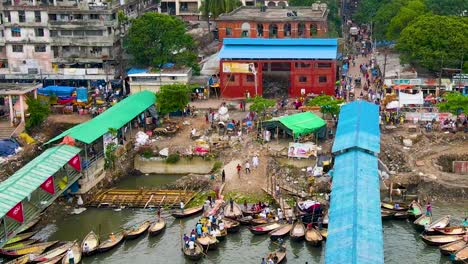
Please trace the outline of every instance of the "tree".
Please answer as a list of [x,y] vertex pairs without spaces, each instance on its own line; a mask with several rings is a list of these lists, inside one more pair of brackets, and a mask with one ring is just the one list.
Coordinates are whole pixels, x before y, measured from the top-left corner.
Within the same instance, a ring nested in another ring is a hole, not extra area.
[[341,99],[335,99],[334,97],[327,95],[320,95],[308,101],[307,104],[309,106],[320,106],[320,110],[323,115],[328,114],[326,113],[333,115],[338,115],[340,110],[340,104],[341,104],[345,101]]
[[328,19],[328,29],[327,33],[328,37],[339,37],[341,34],[341,18],[339,14],[338,5],[339,4],[338,0],[320,0],[322,1],[316,0],[290,0],[289,2],[288,0],[289,6],[310,6],[314,3],[318,2],[322,3],[326,3],[329,10]]
[[427,15],[422,15],[403,30],[397,42],[396,47],[401,53],[400,60],[404,63],[408,63],[425,67],[433,71],[437,71],[444,67],[448,67],[459,68],[462,61],[467,61],[468,53],[468,18],[449,16]]
[[29,130],[41,124],[47,117],[50,113],[50,111],[49,106],[47,102],[44,102],[38,99],[34,99],[33,97],[27,97],[26,102],[28,106],[28,111],[30,114],[29,118],[26,120],[26,124],[25,125],[27,130]]
[[203,17],[208,18],[209,14],[211,13],[212,18],[216,18],[220,15],[224,13],[228,13],[241,6],[242,2],[239,0],[204,0],[201,5],[200,9],[202,13]]
[[125,41],[125,48],[128,53],[132,55],[134,64],[141,66],[161,68],[166,63],[171,62],[180,65],[188,66],[193,68],[196,74],[197,57],[194,51],[194,45],[192,37],[186,33],[185,25],[179,18],[153,12],[147,12],[133,21]]
[[398,13],[401,7],[404,6],[405,2],[404,0],[393,0],[380,6],[380,7],[376,13],[375,17],[371,18],[374,26],[373,31],[374,38],[381,40],[386,39],[386,34],[388,26],[390,22]]
[[359,4],[356,12],[353,16],[353,18],[358,24],[368,23],[374,19],[378,10],[385,4],[390,2],[390,0],[363,0],[358,2],[360,3]]
[[464,0],[424,0],[425,4],[428,8],[431,11],[435,14],[440,15],[455,15],[457,16],[468,15],[468,1]]
[[453,114],[457,115],[461,113],[462,112],[466,114],[468,114],[468,96],[465,96],[458,92],[450,92],[452,93],[448,93],[444,94],[443,99],[444,97],[444,102],[438,103],[437,105],[441,111],[447,111]]
[[182,110],[186,107],[189,102],[190,97],[191,89],[188,85],[182,84],[174,84],[170,85],[165,85],[161,86],[160,91],[156,97],[157,108],[160,113],[164,115],[174,111]]
[[266,99],[260,96],[255,96],[254,98],[249,100],[249,102],[253,102],[249,109],[258,113],[259,113],[267,109],[268,108],[273,107],[276,105],[276,101],[273,99]]
[[413,21],[417,19],[419,16],[423,15],[429,11],[422,0],[412,0],[406,4],[406,6],[401,7],[396,16],[393,17],[390,22],[386,31],[387,40],[388,39],[394,40],[398,38],[402,30]]

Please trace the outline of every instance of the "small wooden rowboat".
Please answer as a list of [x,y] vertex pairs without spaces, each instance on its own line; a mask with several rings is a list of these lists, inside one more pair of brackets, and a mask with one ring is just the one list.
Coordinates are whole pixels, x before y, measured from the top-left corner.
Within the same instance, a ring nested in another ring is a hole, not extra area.
[[197,243],[199,243],[204,249],[205,250],[214,250],[218,248],[219,241],[216,238],[216,237],[209,235],[206,236],[197,238]]
[[18,232],[18,233],[22,233],[27,231],[34,227],[36,225],[37,225],[41,218],[40,217],[40,216],[30,221],[21,228]]
[[463,236],[459,235],[421,235],[422,239],[425,243],[429,245],[438,246],[454,242],[455,241],[462,239]]
[[286,251],[281,251],[277,250],[277,251],[269,253],[266,257],[265,260],[267,260],[272,259],[274,264],[278,264],[283,262],[286,258]]
[[397,211],[399,212],[395,212],[394,216],[393,214],[393,219],[399,220],[403,219],[407,219],[408,217],[408,213],[405,211]]
[[280,224],[275,222],[276,223],[271,223],[263,225],[255,226],[248,227],[248,228],[252,234],[257,235],[263,235],[268,233],[275,229],[279,228],[281,226]]
[[260,213],[263,210],[258,210],[246,209],[245,207],[241,207],[243,208],[241,209],[244,216],[252,216]]
[[123,232],[120,232],[115,234],[111,233],[109,236],[109,239],[101,242],[97,249],[98,252],[105,252],[110,250],[115,247],[123,241],[124,237],[124,236]]
[[63,254],[58,256],[47,261],[41,262],[38,264],[55,264],[61,262],[63,258],[66,254],[66,253]]
[[226,229],[221,230],[217,229],[215,230],[215,234],[216,232],[215,236],[218,241],[224,241],[226,237],[228,234]]
[[174,211],[171,215],[175,218],[184,218],[192,216],[202,212],[203,210],[203,206],[198,206],[200,207],[194,207],[182,210]]
[[392,219],[396,212],[394,212],[389,210],[381,209],[381,216],[382,220],[387,220]]
[[252,219],[250,223],[250,224],[254,226],[259,225],[265,224],[269,223],[268,219],[260,218],[254,218],[256,219]]
[[462,226],[454,226],[454,227],[436,228],[434,228],[434,232],[435,231],[438,233],[446,235],[462,235],[466,233],[466,231],[464,227]]
[[286,224],[282,225],[278,228],[274,229],[273,231],[269,232],[270,239],[272,240],[276,240],[281,237],[288,235],[291,230],[293,226],[292,224]]
[[185,257],[191,260],[192,260],[196,261],[201,259],[203,256],[203,248],[199,243],[195,243],[194,245],[194,249],[192,250],[191,251],[188,247],[182,246],[182,251]]
[[225,225],[225,229],[226,228],[228,233],[234,233],[239,231],[240,227],[240,223],[238,221],[227,218],[223,218],[223,221]]
[[48,261],[67,252],[76,242],[77,241],[72,241],[74,242],[67,242],[64,244],[60,246],[46,252],[36,257],[31,261],[35,262],[41,262]]
[[416,229],[420,231],[424,230],[426,226],[429,226],[432,222],[432,217],[430,216],[423,215],[421,216],[413,222]]
[[468,243],[463,240],[456,240],[458,241],[451,242],[451,243],[440,246],[439,249],[442,255],[449,255],[458,251],[462,249],[467,246],[468,246]]
[[36,231],[34,232],[29,232],[20,234],[10,239],[5,243],[4,247],[6,247],[12,244],[20,242],[28,239],[35,235],[38,232]]
[[305,240],[310,244],[314,246],[320,246],[323,240],[323,237],[319,231],[317,229],[313,228],[308,230],[307,230],[305,234]]
[[409,205],[408,214],[408,218],[413,221],[418,218],[423,214],[423,207],[418,202],[414,201]]
[[306,229],[303,223],[301,222],[296,222],[290,232],[290,234],[291,240],[295,241],[299,241],[303,240],[306,232]]
[[16,257],[25,255],[29,254],[33,254],[37,255],[42,253],[43,252],[48,248],[57,243],[59,241],[54,241],[50,242],[46,242],[37,244],[28,245],[24,247],[8,251],[6,251],[0,250],[0,254],[10,257]]
[[238,204],[234,203],[233,202],[233,206],[231,209],[231,205],[228,203],[225,207],[224,212],[224,216],[228,218],[235,219],[236,219],[243,216],[241,207]]
[[156,220],[153,224],[152,223],[148,230],[150,236],[155,236],[161,233],[162,233],[166,226],[166,222],[164,218],[160,218],[157,222]]
[[[77,243],[75,243],[71,248],[71,249],[73,253],[74,259],[74,263],[76,264],[80,263],[82,257],[82,253],[80,245]],[[68,254],[65,254],[62,259],[62,264],[67,264],[71,263],[69,261]]]
[[98,249],[100,241],[98,236],[92,231],[91,232],[87,234],[87,235],[83,240],[81,246],[82,252],[85,256],[89,256],[96,252],[97,248]]
[[30,240],[26,240],[19,242],[11,244],[6,247],[1,248],[1,250],[11,250],[24,247],[25,246],[33,244],[39,241],[36,239],[28,239]]
[[328,234],[328,230],[325,228],[320,229],[319,231],[324,239],[325,241],[327,238]]
[[449,226],[450,220],[451,219],[450,215],[446,216],[445,216],[435,221],[425,229],[425,233],[428,234],[436,234],[438,233],[434,230],[437,229],[444,228],[448,226]]
[[468,261],[468,246],[465,246],[465,247],[454,253],[455,254],[453,262],[456,263],[467,263]]
[[148,220],[138,225],[138,226],[127,229],[125,233],[125,239],[131,240],[134,239],[138,238],[140,236],[145,232],[146,232],[151,224],[152,223]]
[[397,202],[382,202],[381,205],[381,207],[388,210],[397,211],[407,211],[409,206],[403,203]]
[[6,264],[25,264],[29,262],[30,261],[30,257],[29,255],[25,255],[21,257],[20,257],[5,263]]
[[244,216],[246,217],[242,217],[235,220],[237,221],[242,225],[250,225],[252,220],[253,220],[253,217],[251,216]]

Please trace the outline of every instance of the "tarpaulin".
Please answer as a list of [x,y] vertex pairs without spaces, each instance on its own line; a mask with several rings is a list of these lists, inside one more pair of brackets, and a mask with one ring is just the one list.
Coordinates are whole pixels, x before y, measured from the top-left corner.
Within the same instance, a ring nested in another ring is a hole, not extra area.
[[416,105],[420,105],[424,104],[424,99],[423,94],[421,91],[416,94],[410,94],[404,93],[400,91],[399,94],[399,100],[400,106],[405,105],[411,104]]
[[8,139],[4,140],[0,140],[0,157],[4,157],[8,156],[13,155],[16,153],[16,150],[19,146],[20,145],[16,142],[12,140]]

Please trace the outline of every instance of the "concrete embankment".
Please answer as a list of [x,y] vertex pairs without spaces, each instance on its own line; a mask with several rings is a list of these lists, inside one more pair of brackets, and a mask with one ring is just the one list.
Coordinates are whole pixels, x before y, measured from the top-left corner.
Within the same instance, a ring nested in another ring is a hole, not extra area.
[[214,165],[215,161],[208,161],[201,158],[195,157],[189,160],[184,158],[180,159],[177,163],[173,164],[166,163],[164,159],[155,159],[157,158],[146,159],[140,156],[135,157],[134,166],[135,170],[137,170],[143,173],[162,174],[206,174],[210,173]]

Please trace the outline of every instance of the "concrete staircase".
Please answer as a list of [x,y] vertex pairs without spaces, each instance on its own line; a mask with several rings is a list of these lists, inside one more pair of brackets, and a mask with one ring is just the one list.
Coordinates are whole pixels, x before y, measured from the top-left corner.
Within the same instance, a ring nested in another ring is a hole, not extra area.
[[9,122],[10,121],[0,121],[0,140],[5,139],[6,139],[10,138],[12,134],[16,128],[17,127],[12,127]]

